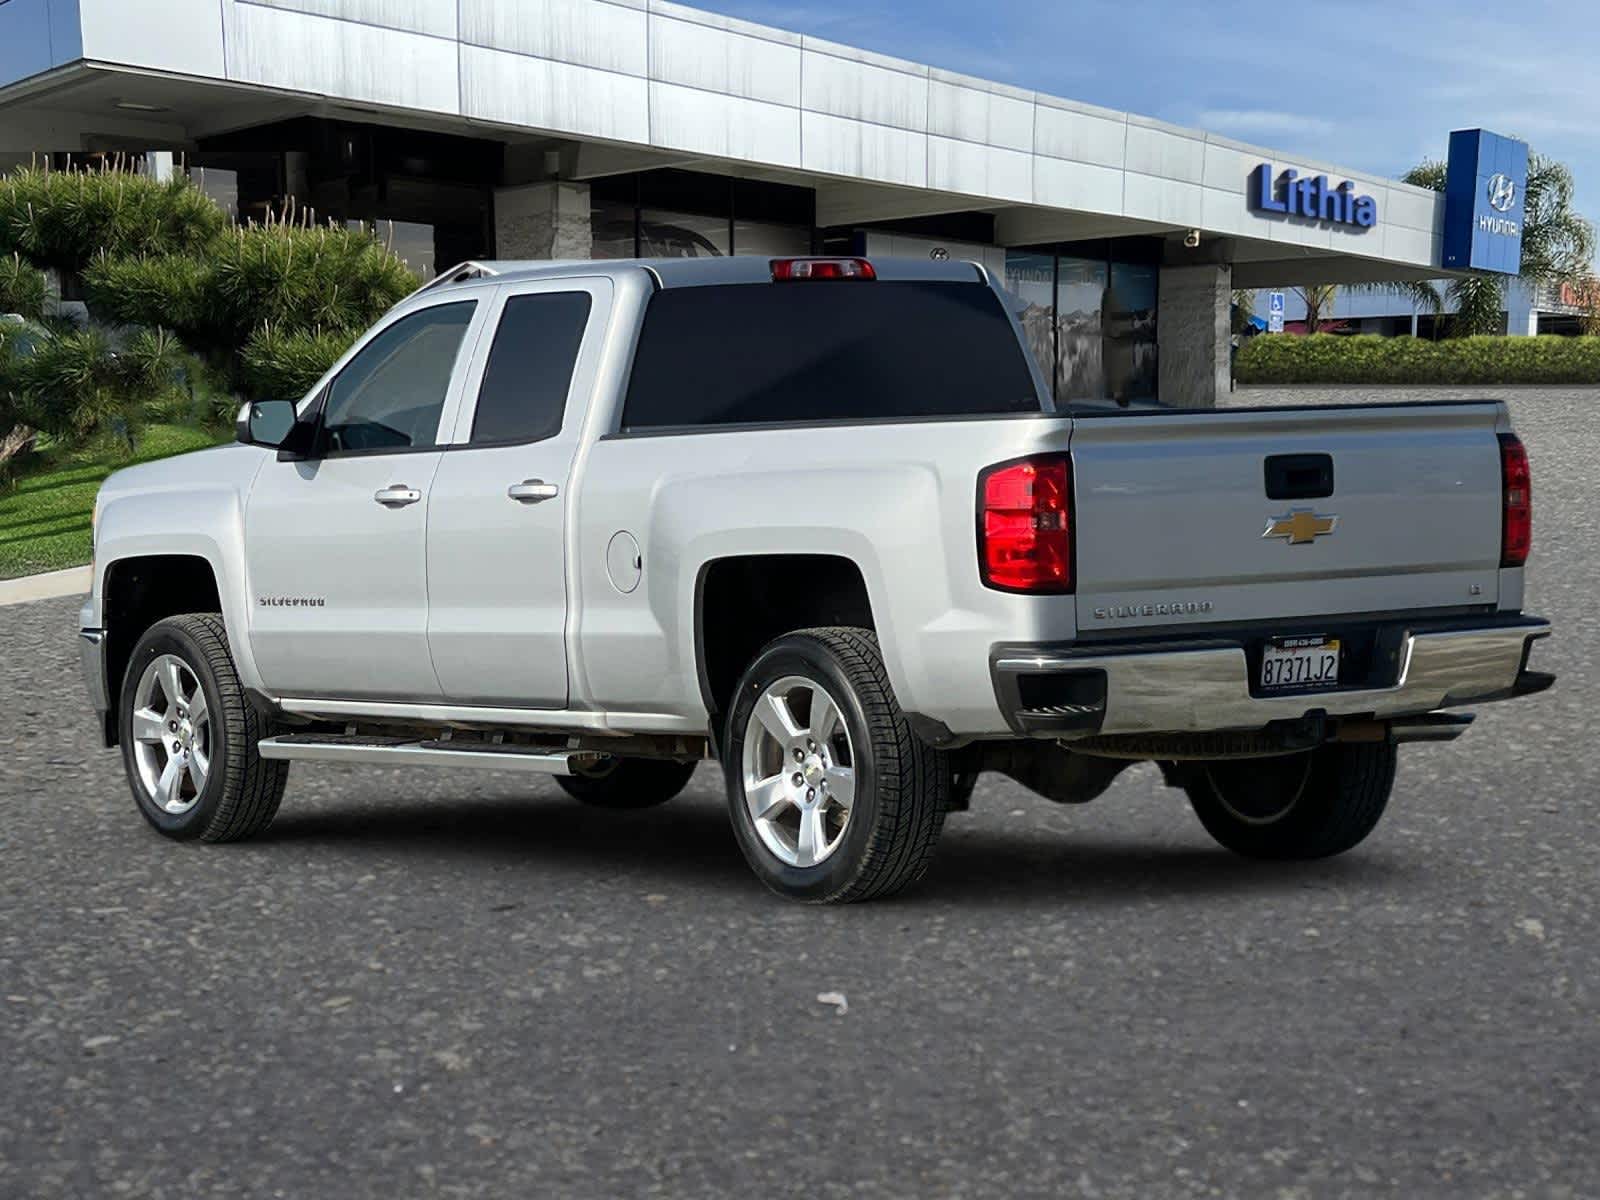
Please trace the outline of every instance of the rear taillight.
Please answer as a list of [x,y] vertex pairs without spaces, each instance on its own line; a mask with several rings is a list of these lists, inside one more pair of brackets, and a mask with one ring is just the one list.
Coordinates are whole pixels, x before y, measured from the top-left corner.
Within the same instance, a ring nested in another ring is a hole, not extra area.
[[986,469],[979,477],[979,558],[981,578],[987,586],[1006,591],[1061,594],[1073,591],[1072,512],[1072,482],[1070,458],[1062,454],[1014,461]]
[[844,281],[871,281],[877,278],[870,261],[857,258],[793,258],[771,260],[772,279],[776,282],[819,281],[827,280]]
[[1525,447],[1514,434],[1502,433],[1499,437],[1502,474],[1503,501],[1502,514],[1502,567],[1519,567],[1524,565],[1529,555],[1532,533],[1531,477],[1529,460]]

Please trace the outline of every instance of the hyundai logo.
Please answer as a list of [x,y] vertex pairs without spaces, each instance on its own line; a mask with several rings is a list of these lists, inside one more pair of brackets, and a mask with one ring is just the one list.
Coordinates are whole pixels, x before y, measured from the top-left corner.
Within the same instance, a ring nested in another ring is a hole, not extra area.
[[1496,173],[1488,182],[1487,195],[1490,206],[1496,211],[1503,213],[1510,211],[1516,203],[1517,185],[1515,180],[1502,173]]

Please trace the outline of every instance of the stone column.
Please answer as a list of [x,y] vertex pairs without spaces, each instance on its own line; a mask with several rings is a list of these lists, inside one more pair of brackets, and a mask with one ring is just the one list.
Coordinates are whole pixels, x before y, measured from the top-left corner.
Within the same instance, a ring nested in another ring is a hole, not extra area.
[[590,259],[593,250],[590,216],[590,189],[587,183],[544,182],[498,189],[494,199],[496,258],[507,260]]
[[1228,394],[1230,381],[1230,330],[1231,268],[1227,263],[1162,267],[1160,275],[1158,309],[1159,399],[1163,406],[1185,408],[1215,407]]

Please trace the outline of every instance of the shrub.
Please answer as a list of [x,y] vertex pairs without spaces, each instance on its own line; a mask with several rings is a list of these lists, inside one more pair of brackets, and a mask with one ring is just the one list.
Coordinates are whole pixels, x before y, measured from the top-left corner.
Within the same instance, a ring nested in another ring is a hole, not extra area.
[[289,332],[270,326],[257,331],[246,345],[241,356],[240,382],[248,395],[257,399],[300,399],[325,374],[354,341],[356,333],[321,330]]
[[[30,446],[36,431],[66,444],[117,438],[131,446],[139,426],[151,416],[205,423],[230,421],[239,398],[298,397],[340,356],[357,335],[419,284],[403,262],[366,230],[314,225],[307,219],[235,227],[206,195],[181,175],[165,182],[114,166],[87,170],[22,169],[0,179],[0,312],[17,312],[36,324],[0,327],[0,465]],[[41,267],[80,275],[95,326],[81,331],[50,319],[47,282]],[[106,334],[99,322],[128,327],[122,334]]]
[[1494,384],[1600,384],[1600,337],[1531,337],[1479,336],[1433,342],[1410,337],[1344,336],[1321,334],[1303,337],[1276,335],[1255,337],[1241,350],[1236,363],[1236,379],[1245,384],[1403,384],[1407,385]]
[[80,441],[111,432],[131,444],[148,406],[177,388],[181,349],[171,334],[161,330],[140,330],[118,349],[102,331],[92,329],[45,335],[34,340],[26,351],[12,355],[8,364],[16,415],[19,422],[63,441]]
[[250,398],[273,398],[291,394],[283,390],[322,360],[323,367],[311,373],[306,386],[363,330],[419,284],[401,260],[366,231],[277,223],[233,229],[211,242],[204,256],[167,255],[132,258],[100,257],[84,274],[90,310],[127,324],[168,326]]
[[0,255],[0,314],[17,314],[35,321],[44,315],[48,296],[47,282],[44,274],[23,261],[18,254],[8,256]]
[[165,181],[115,167],[59,171],[33,167],[19,169],[0,179],[0,254],[16,254],[38,266],[78,272],[103,253],[114,256],[199,253],[225,230],[228,218],[216,204],[181,175]]
[[85,270],[84,281],[88,305],[96,317],[126,325],[163,324],[178,331],[205,328],[216,321],[216,315],[208,311],[204,298],[206,267],[199,257],[175,255],[130,258],[102,255]]
[[201,257],[169,255],[128,259],[102,255],[85,272],[86,293],[91,310],[130,324],[163,325],[177,329],[194,349],[207,352],[238,350],[263,325],[296,332],[318,329],[361,331],[419,285],[402,261],[364,230],[272,224],[239,227],[216,239]]

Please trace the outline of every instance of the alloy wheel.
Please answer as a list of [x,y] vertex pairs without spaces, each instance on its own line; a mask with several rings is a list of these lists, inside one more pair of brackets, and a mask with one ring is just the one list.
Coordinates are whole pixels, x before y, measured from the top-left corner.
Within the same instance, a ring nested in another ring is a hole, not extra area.
[[855,757],[850,735],[836,701],[823,687],[809,679],[790,675],[767,686],[755,703],[745,731],[742,766],[743,792],[747,810],[764,847],[787,866],[805,869],[820,865],[838,849],[848,828],[856,796]]
[[151,801],[169,815],[181,815],[194,807],[203,793],[212,764],[213,750],[212,725],[204,689],[193,669],[178,656],[164,653],[153,660],[142,674],[134,691],[132,722],[134,757],[140,784]]

